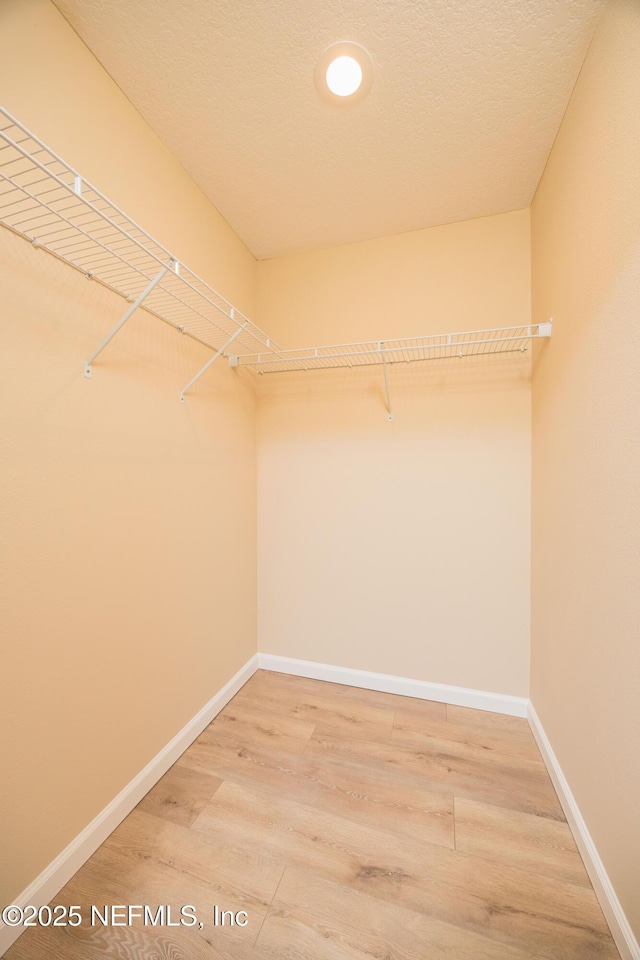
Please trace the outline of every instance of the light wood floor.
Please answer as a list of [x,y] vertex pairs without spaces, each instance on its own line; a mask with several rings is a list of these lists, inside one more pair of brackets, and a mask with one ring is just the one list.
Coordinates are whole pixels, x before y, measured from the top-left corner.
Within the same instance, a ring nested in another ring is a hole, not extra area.
[[[60,893],[54,903],[81,905],[87,917],[89,904],[170,904],[175,919],[182,904],[194,905],[203,928],[89,927],[28,930],[6,954],[7,960],[97,960],[109,957],[160,960],[526,960],[603,960],[619,958],[526,720],[275,674],[259,671]],[[248,912],[247,927],[214,927],[211,922],[215,904],[221,909]]]

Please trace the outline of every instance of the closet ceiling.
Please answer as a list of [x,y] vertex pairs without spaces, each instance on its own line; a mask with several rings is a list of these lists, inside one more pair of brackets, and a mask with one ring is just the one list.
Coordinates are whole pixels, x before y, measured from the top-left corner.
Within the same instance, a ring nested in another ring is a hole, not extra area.
[[[57,6],[145,118],[257,257],[264,258],[518,209],[530,203],[591,38],[604,0],[143,0],[56,0]],[[314,87],[314,66],[327,45],[346,38],[364,45],[374,61],[373,87],[364,102],[345,109],[323,102]]]

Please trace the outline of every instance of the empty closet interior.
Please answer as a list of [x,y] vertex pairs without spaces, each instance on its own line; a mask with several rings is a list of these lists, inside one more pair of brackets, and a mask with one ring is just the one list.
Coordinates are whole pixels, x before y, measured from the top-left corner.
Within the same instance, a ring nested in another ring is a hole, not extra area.
[[[356,16],[354,4],[235,5],[217,1],[197,9],[79,0],[3,0],[0,4],[0,328],[2,364],[2,710],[4,783],[0,799],[0,906],[49,900],[231,699],[292,697],[292,683],[315,704],[315,680],[378,692],[366,709],[391,710],[391,695],[432,702],[434,722],[446,720],[446,707],[482,710],[530,723],[616,946],[624,960],[639,959],[640,913],[638,576],[638,304],[640,296],[640,193],[637,170],[640,10],[633,0],[545,0],[538,11],[530,3],[379,4]],[[314,71],[323,50],[358,26],[369,51],[363,76],[370,86],[352,106],[327,102]],[[11,947],[16,931],[0,927],[0,952]]]

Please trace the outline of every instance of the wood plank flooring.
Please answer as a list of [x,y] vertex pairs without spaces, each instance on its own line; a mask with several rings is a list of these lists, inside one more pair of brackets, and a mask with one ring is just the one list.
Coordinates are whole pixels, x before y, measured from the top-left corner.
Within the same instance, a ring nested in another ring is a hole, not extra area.
[[[620,960],[526,720],[259,671],[71,880],[52,903],[81,905],[84,921],[80,927],[31,928],[7,951],[6,960],[323,960]],[[194,905],[199,923],[192,927],[159,925],[90,926],[90,904],[170,905],[174,924],[183,905]],[[247,926],[214,925],[214,907],[247,914]]]

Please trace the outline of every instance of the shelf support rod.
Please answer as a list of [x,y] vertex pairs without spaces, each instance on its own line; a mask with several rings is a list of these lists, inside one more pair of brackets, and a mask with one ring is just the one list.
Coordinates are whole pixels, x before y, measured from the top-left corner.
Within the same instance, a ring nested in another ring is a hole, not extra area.
[[388,421],[393,421],[393,414],[391,406],[388,377],[386,360],[382,342],[378,344],[380,352],[383,369],[385,388],[387,407],[388,412],[387,417]]
[[209,368],[224,352],[246,328],[249,322],[249,320],[242,324],[222,346],[214,354],[205,365],[189,382],[182,390],[179,398],[181,403],[184,403],[184,397],[187,392]]
[[174,262],[172,262],[164,266],[138,297],[125,312],[118,322],[106,336],[94,352],[84,364],[84,376],[90,379],[92,376],[92,364],[99,355],[120,330],[135,311],[137,309],[165,275]]

